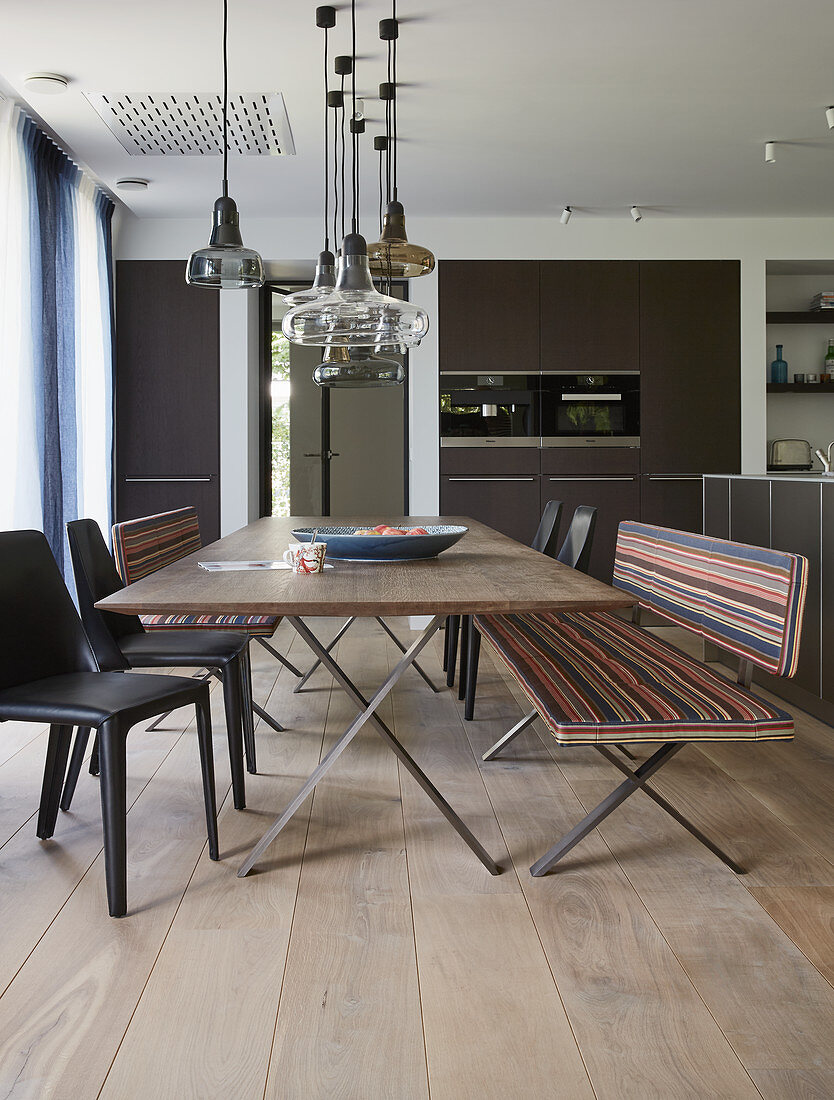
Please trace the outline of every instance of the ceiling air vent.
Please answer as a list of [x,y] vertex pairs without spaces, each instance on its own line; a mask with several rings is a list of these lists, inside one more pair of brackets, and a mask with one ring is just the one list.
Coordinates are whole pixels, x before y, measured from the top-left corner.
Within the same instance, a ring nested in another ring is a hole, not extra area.
[[[85,93],[87,99],[127,152],[135,156],[205,156],[222,155],[222,97],[212,93],[113,94]],[[232,95],[229,100],[228,140],[230,153],[249,156],[295,155],[295,147],[282,95],[277,92]]]

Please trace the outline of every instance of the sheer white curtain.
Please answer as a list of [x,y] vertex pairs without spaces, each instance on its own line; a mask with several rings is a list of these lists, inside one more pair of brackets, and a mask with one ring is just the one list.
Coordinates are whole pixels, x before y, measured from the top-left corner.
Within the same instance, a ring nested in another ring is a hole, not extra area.
[[12,102],[0,102],[0,529],[37,528],[45,531],[59,564],[68,575],[64,523],[82,516],[92,517],[107,533],[111,519],[112,467],[112,361],[110,201]]

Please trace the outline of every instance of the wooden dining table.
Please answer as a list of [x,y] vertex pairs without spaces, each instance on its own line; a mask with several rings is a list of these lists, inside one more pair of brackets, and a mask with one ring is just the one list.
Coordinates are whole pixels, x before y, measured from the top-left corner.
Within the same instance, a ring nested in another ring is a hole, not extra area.
[[[631,595],[576,571],[468,517],[432,516],[395,517],[391,525],[424,526],[451,524],[469,527],[462,539],[436,558],[396,562],[332,561],[333,568],[319,574],[299,575],[287,570],[208,571],[199,562],[279,560],[293,540],[292,529],[331,526],[374,526],[379,517],[265,517],[118,591],[96,604],[102,610],[133,614],[190,613],[266,614],[285,617],[356,705],[358,713],[289,803],[253,848],[237,873],[245,876],[364,725],[369,722],[491,874],[499,874],[499,867],[380,717],[377,709],[449,615],[610,610],[634,606]],[[305,620],[344,615],[352,617],[417,616],[431,618],[381,684],[369,699],[355,686]]]

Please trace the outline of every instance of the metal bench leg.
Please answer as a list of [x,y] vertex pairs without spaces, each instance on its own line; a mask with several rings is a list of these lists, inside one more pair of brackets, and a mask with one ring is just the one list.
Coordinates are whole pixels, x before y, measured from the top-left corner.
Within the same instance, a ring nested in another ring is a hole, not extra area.
[[487,761],[491,760],[497,757],[500,752],[538,717],[538,712],[535,709],[523,718],[505,734],[482,756],[482,760]]
[[[376,617],[376,620],[390,638],[402,653],[406,652],[407,648],[393,632],[381,617]],[[411,663],[414,669],[435,693],[439,693],[442,689],[436,686],[430,678],[417,662],[415,661]]]
[[[690,822],[673,806],[666,799],[645,783],[642,788],[643,792],[715,855],[736,874],[745,874],[746,870],[725,853],[712,841],[694,825]],[[603,746],[595,746],[601,754],[619,770],[629,776],[634,774]],[[623,752],[623,746],[617,746]]]
[[531,876],[538,877],[544,875],[569,851],[594,829],[633,793],[644,785],[647,779],[683,747],[685,743],[670,743],[664,745],[610,794],[576,826],[555,845],[530,867]]
[[[321,660],[317,658],[307,671],[293,688],[293,693],[299,693],[304,686],[313,674],[321,664]],[[355,616],[347,619],[335,636],[326,648],[326,652],[330,653],[345,633],[356,620]]]
[[262,636],[255,636],[254,640],[273,655],[283,666],[287,667],[290,672],[297,677],[301,677],[302,673],[287,659],[278,651]]

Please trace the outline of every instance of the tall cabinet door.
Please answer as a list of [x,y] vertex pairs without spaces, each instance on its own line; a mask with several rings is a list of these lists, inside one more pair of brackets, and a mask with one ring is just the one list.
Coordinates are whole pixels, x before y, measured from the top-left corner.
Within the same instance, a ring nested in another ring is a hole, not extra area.
[[640,263],[641,447],[643,473],[735,473],[740,469],[740,269],[738,261],[646,261]]
[[184,261],[119,261],[116,275],[116,390],[115,394],[116,518],[123,520],[192,504],[197,505],[204,542],[219,538],[219,419],[219,295],[185,284]]
[[468,261],[444,260],[438,264],[438,321],[440,370],[447,372],[475,371],[480,374],[535,371],[539,369],[539,261]]
[[621,475],[603,476],[579,476],[563,477],[542,475],[540,507],[550,500],[559,500],[563,502],[561,531],[566,532],[576,506],[589,505],[598,508],[589,569],[589,575],[610,584],[612,579],[615,548],[618,528],[621,521],[638,519],[640,515],[640,479],[636,476]]
[[543,370],[587,372],[639,371],[639,264],[635,261],[542,261],[541,266],[541,365]]

